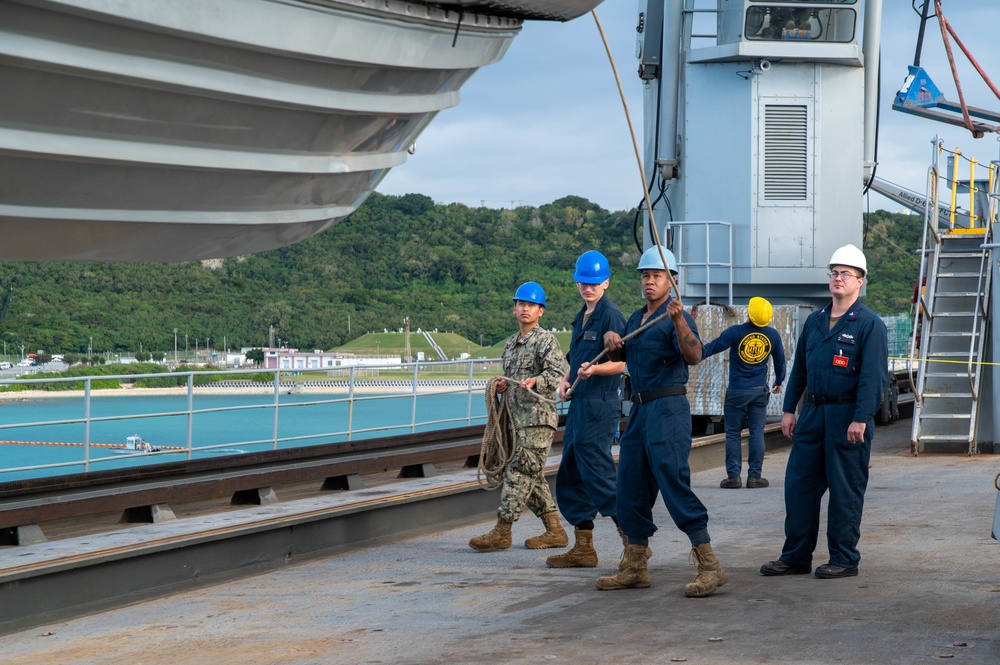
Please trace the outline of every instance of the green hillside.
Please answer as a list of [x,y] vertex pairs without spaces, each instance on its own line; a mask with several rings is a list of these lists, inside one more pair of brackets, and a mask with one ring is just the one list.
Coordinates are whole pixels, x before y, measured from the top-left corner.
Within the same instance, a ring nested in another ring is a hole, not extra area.
[[[368,333],[332,350],[370,356],[378,355],[403,356],[405,351],[405,332],[381,332],[379,333]],[[455,359],[468,352],[474,358],[480,356],[482,347],[455,333],[432,333],[432,337],[449,359]],[[429,343],[422,333],[411,332],[410,347],[414,358],[418,352],[423,352],[426,358],[432,360],[437,358]]]
[[[436,203],[424,195],[388,196],[375,194],[347,219],[306,241],[273,251],[203,263],[0,263],[0,295],[7,312],[0,324],[1,352],[9,356],[43,349],[50,353],[163,352],[172,357],[175,341],[182,358],[196,350],[266,346],[272,328],[276,342],[302,349],[339,349],[402,354],[404,343],[398,331],[407,317],[413,329],[449,331],[437,338],[448,354],[488,355],[516,329],[510,301],[517,285],[532,279],[545,287],[548,301],[542,326],[568,330],[579,307],[579,297],[571,276],[576,258],[586,249],[599,248],[608,258],[613,272],[609,295],[626,315],[642,304],[634,273],[639,254],[633,235],[634,211],[609,212],[583,198],[570,196],[546,205],[503,210]],[[879,212],[867,216],[865,243],[871,272],[866,303],[883,315],[907,311],[917,271],[920,217]],[[420,334],[410,337],[413,350],[430,351]]]

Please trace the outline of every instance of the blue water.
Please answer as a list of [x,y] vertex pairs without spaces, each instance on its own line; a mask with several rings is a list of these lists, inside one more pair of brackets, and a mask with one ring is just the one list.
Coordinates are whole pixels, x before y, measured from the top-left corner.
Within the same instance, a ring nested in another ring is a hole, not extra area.
[[[276,445],[274,441],[275,415],[273,395],[194,395],[194,410],[243,407],[232,411],[196,413],[191,417],[193,448],[213,446],[211,450],[194,451],[190,456],[196,458],[347,441],[349,407],[344,395],[280,395]],[[153,446],[188,447],[188,414],[152,417],[143,414],[187,411],[187,396],[99,395],[91,399],[91,419],[110,418],[91,422],[89,440],[93,443],[124,445],[127,436],[138,434]],[[469,397],[466,393],[420,394],[416,400],[416,415],[413,419],[414,400],[412,395],[360,396],[355,399],[352,424],[353,440],[468,425]],[[26,425],[32,423],[83,419],[84,399],[59,397],[0,402],[0,441],[83,443],[85,436],[84,423],[40,425]],[[0,444],[0,482],[84,471],[84,446]],[[90,471],[188,459],[188,452],[150,455],[125,455],[102,447],[90,446]],[[482,392],[471,395],[471,424],[482,424],[486,412]],[[9,468],[71,462],[61,467],[7,472]],[[425,423],[411,428],[410,422]]]

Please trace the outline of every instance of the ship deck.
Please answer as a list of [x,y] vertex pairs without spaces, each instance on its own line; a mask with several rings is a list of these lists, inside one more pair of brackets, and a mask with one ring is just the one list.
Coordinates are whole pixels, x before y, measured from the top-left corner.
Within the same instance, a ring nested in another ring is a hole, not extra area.
[[[599,519],[594,538],[602,562],[597,569],[547,570],[543,559],[554,551],[525,550],[521,543],[541,526],[534,517],[525,517],[514,526],[515,546],[507,551],[480,555],[467,547],[467,539],[491,527],[481,519],[396,542],[379,544],[245,578],[6,635],[0,638],[4,665],[142,663],[147,664],[512,663],[843,663],[1000,662],[997,604],[1000,600],[1000,550],[990,535],[1000,456],[910,455],[908,420],[877,429],[860,549],[863,557],[859,577],[824,581],[810,575],[768,579],[758,574],[759,565],[778,556],[782,542],[783,474],[789,448],[769,451],[764,468],[772,487],[758,490],[722,490],[718,468],[693,473],[693,485],[708,507],[714,547],[731,580],[714,595],[700,600],[683,598],[683,585],[694,577],[686,542],[659,502],[653,513],[661,529],[652,540],[651,589],[604,592],[594,589],[594,579],[616,566],[621,547],[610,519]],[[821,531],[816,564],[826,562],[825,534]]]

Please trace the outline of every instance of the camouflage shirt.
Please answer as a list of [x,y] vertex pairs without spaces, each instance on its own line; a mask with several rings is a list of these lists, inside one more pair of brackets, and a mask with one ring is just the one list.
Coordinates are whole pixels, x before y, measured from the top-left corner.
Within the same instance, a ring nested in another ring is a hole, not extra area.
[[[522,337],[517,333],[506,340],[502,357],[504,376],[519,380],[535,377],[536,381],[533,391],[551,400],[557,399],[557,389],[568,369],[568,365],[557,341],[552,334],[537,326]],[[518,428],[543,425],[555,428],[559,422],[555,403],[539,399],[517,386],[509,385],[504,397],[508,402],[514,426]]]

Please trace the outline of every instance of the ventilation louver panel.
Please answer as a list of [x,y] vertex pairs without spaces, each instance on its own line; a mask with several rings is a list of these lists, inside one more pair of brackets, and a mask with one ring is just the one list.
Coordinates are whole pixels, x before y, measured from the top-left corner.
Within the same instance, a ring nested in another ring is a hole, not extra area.
[[807,110],[806,106],[790,105],[766,105],[765,111],[764,154],[764,200],[806,200],[808,193],[808,179]]

